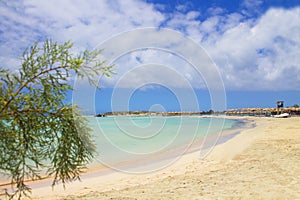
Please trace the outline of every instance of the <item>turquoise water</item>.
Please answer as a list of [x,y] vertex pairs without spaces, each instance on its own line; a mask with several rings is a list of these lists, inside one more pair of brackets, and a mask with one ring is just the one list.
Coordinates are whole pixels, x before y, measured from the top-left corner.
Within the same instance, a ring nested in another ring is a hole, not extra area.
[[[89,125],[92,129],[93,138],[97,148],[97,153],[95,161],[89,167],[103,167],[103,165],[118,170],[133,173],[141,173],[148,172],[159,169],[170,164],[181,155],[192,150],[200,150],[204,147],[207,148],[215,145],[219,137],[220,131],[228,130],[236,128],[240,122],[236,120],[230,120],[218,118],[179,117],[161,117],[154,116],[150,117],[106,117],[102,118],[90,117],[85,117],[88,121]],[[0,176],[0,182],[7,179]],[[133,165],[137,168],[132,168]]]
[[98,155],[97,155],[95,163],[101,163],[110,166],[119,164],[125,162],[130,162],[150,158],[159,157],[165,153],[173,151],[173,153],[175,148],[177,154],[182,154],[192,146],[195,149],[201,149],[203,146],[208,147],[216,144],[220,131],[234,128],[239,121],[233,120],[227,120],[219,118],[180,117],[168,117],[146,116],[141,117],[112,117],[96,118],[92,117],[88,119],[90,126],[93,130],[93,135],[97,148]]

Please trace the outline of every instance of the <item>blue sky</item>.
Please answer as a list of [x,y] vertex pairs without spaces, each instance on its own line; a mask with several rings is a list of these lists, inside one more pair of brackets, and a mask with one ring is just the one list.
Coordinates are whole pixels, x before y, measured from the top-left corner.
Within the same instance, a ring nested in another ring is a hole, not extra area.
[[[75,42],[74,53],[84,49],[93,49],[99,44],[115,35],[138,28],[150,27],[167,28],[179,31],[186,37],[191,39],[205,50],[216,65],[224,83],[227,96],[227,107],[251,107],[256,106],[273,107],[277,99],[285,100],[287,105],[300,104],[300,0],[253,0],[217,0],[213,1],[203,0],[192,1],[174,0],[126,0],[120,1],[96,0],[86,1],[56,0],[48,1],[26,0],[14,0],[12,1],[0,1],[0,64],[4,67],[16,70],[20,64],[20,56],[23,50],[37,40],[42,41],[48,38],[61,42],[68,40]],[[115,61],[115,70],[118,74],[109,79],[102,79],[100,84],[103,90],[96,93],[96,102],[103,102],[96,105],[97,112],[110,111],[111,92],[116,86],[117,82],[129,71],[136,67],[155,62],[169,67],[182,74],[194,89],[199,100],[199,109],[207,111],[210,107],[209,95],[205,82],[205,77],[201,77],[195,73],[190,65],[172,54],[151,49],[144,49],[139,51],[129,52]],[[154,83],[164,75],[164,87],[155,87],[151,85],[141,88],[131,97],[129,109],[148,110],[151,106],[160,104],[167,110],[181,110],[175,94],[164,89],[170,87],[185,88],[164,71],[157,70],[153,71],[145,69],[148,78],[153,78]],[[130,88],[143,83],[144,74],[133,74],[135,78],[129,78],[123,88]],[[188,109],[194,110],[197,106]]]

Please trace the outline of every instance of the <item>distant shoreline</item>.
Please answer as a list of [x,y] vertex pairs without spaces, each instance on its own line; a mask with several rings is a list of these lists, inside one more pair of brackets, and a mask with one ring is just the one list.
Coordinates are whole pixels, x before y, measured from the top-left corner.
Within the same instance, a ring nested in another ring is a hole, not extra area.
[[216,116],[220,115],[233,116],[266,116],[268,117],[273,116],[280,113],[288,113],[291,115],[300,115],[300,108],[296,107],[287,107],[285,108],[279,108],[281,109],[273,108],[239,108],[229,109],[225,111],[215,111],[211,110],[207,111],[178,111],[166,112],[144,111],[123,111],[109,112],[101,113],[94,115],[97,117],[121,116],[198,116],[209,115]]
[[182,116],[180,115],[187,116],[208,115],[213,114],[213,111],[193,112],[162,112],[144,111],[121,111],[119,112],[108,112],[100,114],[94,115],[97,117],[117,116]]

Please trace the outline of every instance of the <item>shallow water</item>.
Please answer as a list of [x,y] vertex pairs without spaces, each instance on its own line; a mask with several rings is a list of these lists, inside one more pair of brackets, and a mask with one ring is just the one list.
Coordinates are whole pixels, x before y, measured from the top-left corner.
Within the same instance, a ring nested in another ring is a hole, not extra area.
[[159,157],[166,152],[173,151],[176,149],[176,154],[182,154],[189,149],[192,145],[194,149],[199,149],[204,146],[207,148],[210,146],[215,145],[220,135],[220,131],[234,129],[240,121],[217,118],[209,118],[189,117],[185,116],[181,117],[156,117],[158,116],[128,117],[118,117],[112,117],[96,118],[92,117],[88,118],[89,123],[93,130],[93,135],[97,148],[97,156],[93,166],[97,166],[97,163],[113,167],[125,162],[131,162],[153,157]]
[[[171,163],[184,153],[211,147],[216,144],[221,132],[239,128],[242,123],[241,121],[218,118],[209,118],[189,117],[185,116],[181,117],[167,117],[147,116],[145,117],[106,117],[102,118],[90,117],[86,117],[92,132],[93,138],[97,148],[97,154],[95,160],[90,166],[91,168],[102,169],[108,167],[116,170],[137,173],[142,173],[160,169],[165,166]],[[0,175],[0,182],[6,182],[7,178]],[[139,168],[132,168],[132,165]]]

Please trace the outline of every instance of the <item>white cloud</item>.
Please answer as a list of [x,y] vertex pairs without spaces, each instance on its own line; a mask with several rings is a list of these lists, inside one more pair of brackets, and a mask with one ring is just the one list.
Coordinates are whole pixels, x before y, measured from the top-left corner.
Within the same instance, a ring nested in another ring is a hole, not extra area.
[[300,45],[299,34],[300,29],[299,18],[300,17],[299,8],[289,9],[291,10],[279,9],[271,9],[258,19],[248,18],[239,13],[232,13],[224,15],[215,15],[208,18],[201,23],[195,19],[191,20],[186,20],[182,14],[179,14],[172,19],[168,25],[175,28],[180,27],[191,37],[196,41],[203,45],[212,57],[219,67],[227,87],[231,89],[248,89],[253,90],[269,89],[273,90],[284,89],[299,89],[299,77],[293,74],[299,74],[300,62],[298,54]]
[[164,15],[155,10],[153,5],[140,1],[135,0],[117,1],[107,1],[103,0],[83,1],[60,0],[46,1],[25,0],[18,3],[19,4],[3,3],[0,7],[0,18],[1,22],[0,27],[1,35],[2,39],[0,44],[1,50],[1,56],[10,57],[18,55],[35,40],[44,40],[47,36],[59,42],[63,42],[70,39],[75,42],[78,48],[93,48],[99,43],[108,38],[123,31],[127,31],[140,26],[158,26],[164,18]]
[[220,67],[228,87],[238,89],[246,88],[249,89],[298,89],[300,84],[299,80],[294,78],[294,73],[300,73],[300,57],[296,55],[300,53],[300,37],[298,33],[300,32],[300,8],[296,8],[291,10],[275,9],[271,9],[253,24],[252,20],[243,22],[236,26],[227,30],[212,43],[206,46],[209,52]]
[[[181,31],[206,49],[218,66],[228,89],[253,89],[258,90],[299,89],[300,83],[300,22],[300,8],[286,9],[272,8],[258,18],[251,17],[253,13],[258,13],[261,1],[253,1],[245,0],[241,12],[229,13],[223,8],[213,8],[209,9],[210,16],[205,19],[199,20],[200,12],[192,9],[189,5],[178,5],[172,13],[164,13],[161,5],[155,5],[139,0],[123,0],[116,1],[102,0],[80,1],[64,0],[43,1],[27,0],[19,0],[0,3],[0,59],[2,66],[14,66],[20,62],[19,56],[24,48],[30,45],[34,40],[44,40],[47,36],[57,41],[62,42],[70,39],[75,42],[77,49],[91,48],[116,34],[136,28],[145,27],[166,27]],[[137,57],[141,59],[139,64],[146,64],[156,59],[157,63],[171,66],[176,70],[180,70],[184,76],[196,87],[203,86],[203,82],[197,80],[197,77],[188,65],[180,62],[168,54],[150,51],[132,53],[121,60],[127,62],[120,66],[118,73],[114,78],[107,80],[106,85],[112,85],[114,81],[128,70],[132,68],[132,64],[138,64]],[[127,48],[129,40],[114,44],[118,48]],[[161,77],[158,71],[147,71],[153,77]],[[159,42],[169,39],[162,37],[154,39]]]
[[[117,82],[121,79],[126,79],[120,87],[125,87],[133,88],[139,85],[143,85],[144,83],[151,82],[151,84],[158,83],[162,84],[166,86],[182,88],[186,87],[186,81],[187,81],[196,88],[204,88],[206,87],[202,77],[189,63],[177,55],[164,51],[157,49],[146,49],[142,50],[130,52],[124,55],[114,62],[116,64],[115,68],[118,73],[114,76],[110,78],[105,78],[104,87],[114,87]],[[176,74],[177,78],[173,76]]]
[[184,28],[187,26],[197,26],[201,23],[196,19],[200,14],[200,12],[192,11],[190,11],[185,14],[180,12],[176,12],[173,14],[172,15],[167,23],[167,26],[170,27],[178,29]]
[[72,39],[79,45],[93,47],[107,38],[122,31],[126,31],[139,26],[158,26],[160,22],[164,18],[162,14],[154,10],[154,7],[150,4],[135,0],[117,1],[104,1],[106,0],[98,1],[97,0],[91,1],[63,1],[57,0],[45,2],[43,1],[28,1],[25,2],[31,7],[26,11],[30,14],[35,16],[40,19],[43,19],[49,26],[47,32],[50,36],[55,37],[56,40],[61,40]]
[[262,8],[261,4],[263,3],[263,0],[254,0],[256,1],[250,0],[244,0],[244,2],[242,2],[242,6],[243,6],[241,13],[245,14],[243,15],[251,16],[253,14],[257,14],[261,12]]
[[288,9],[272,8],[258,18],[248,18],[251,13],[247,12],[252,9],[259,9],[261,2],[251,3],[251,1],[244,1],[244,10],[240,13],[229,13],[225,14],[221,10],[212,14],[212,16],[201,22],[195,18],[187,20],[187,16],[180,13],[175,13],[173,18],[168,23],[168,27],[174,28],[182,31],[205,47],[219,67],[225,83],[228,89],[269,90],[289,90],[294,89],[298,90],[300,85],[299,78],[300,70],[300,57],[296,55],[300,54],[300,33],[300,8]]

